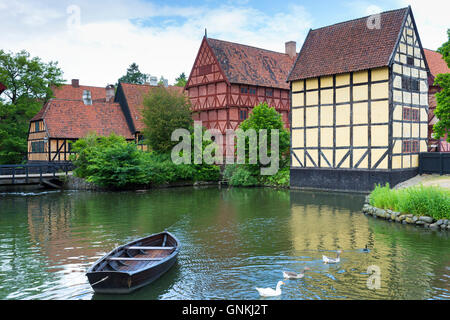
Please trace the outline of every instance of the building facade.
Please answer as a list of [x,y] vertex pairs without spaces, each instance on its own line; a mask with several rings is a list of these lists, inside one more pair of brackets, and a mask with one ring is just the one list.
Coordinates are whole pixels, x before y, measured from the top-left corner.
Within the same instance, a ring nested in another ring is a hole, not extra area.
[[[428,68],[410,7],[383,13],[375,17],[366,17],[310,31],[288,78],[292,90],[291,139],[291,187],[346,190],[351,191],[369,191],[378,183],[388,183],[392,186],[417,174],[419,152],[427,151],[428,117]],[[371,19],[379,19],[379,28],[374,28]]]
[[267,50],[230,42],[204,37],[203,39],[185,88],[192,105],[193,119],[201,122],[206,129],[218,129],[222,134],[228,129],[236,130],[240,123],[246,119],[254,106],[264,102],[273,107],[281,114],[286,127],[289,127],[289,111],[290,105],[289,86],[285,80],[296,56],[296,43],[292,41],[285,44],[286,52],[282,53]]
[[430,70],[429,77],[428,76],[429,93],[428,97],[429,101],[428,122],[429,122],[428,131],[428,152],[450,152],[450,144],[444,137],[438,140],[433,138],[433,126],[438,120],[434,113],[435,108],[436,110],[437,103],[435,94],[441,91],[441,89],[438,85],[434,85],[435,77],[439,74],[449,73],[450,69],[440,53],[438,52],[427,49],[424,49],[425,56]]

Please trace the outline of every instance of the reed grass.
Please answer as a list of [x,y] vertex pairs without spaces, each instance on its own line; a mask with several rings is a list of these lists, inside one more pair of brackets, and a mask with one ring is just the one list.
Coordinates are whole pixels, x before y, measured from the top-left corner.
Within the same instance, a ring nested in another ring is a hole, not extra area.
[[370,204],[375,207],[383,209],[389,209],[398,212],[412,214],[419,216],[423,216],[424,215],[432,217],[435,219],[441,219],[445,218],[450,219],[450,190],[441,187],[433,186],[425,186],[421,185],[402,189],[390,189],[389,183],[384,186],[377,185],[370,195]]

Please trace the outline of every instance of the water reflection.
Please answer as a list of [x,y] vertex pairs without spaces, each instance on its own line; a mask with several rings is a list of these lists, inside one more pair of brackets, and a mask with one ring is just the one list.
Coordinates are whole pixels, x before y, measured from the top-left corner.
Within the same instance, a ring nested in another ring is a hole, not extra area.
[[[178,188],[135,193],[58,192],[39,195],[0,194],[0,299],[260,299],[254,287],[275,287],[284,270],[299,272],[307,265],[310,269],[302,280],[286,280],[282,296],[274,299],[449,299],[449,255],[448,234],[380,221],[360,214],[363,200],[362,195],[263,189]],[[154,283],[130,295],[110,296],[94,294],[84,275],[89,266],[112,248],[136,238],[167,229],[177,235],[183,246],[178,261],[170,271]],[[381,274],[381,288],[373,291],[367,288],[368,268],[372,265],[380,266]],[[333,257],[338,249],[344,250],[338,265],[323,265],[322,254]],[[366,244],[372,250],[368,253],[361,252]]]

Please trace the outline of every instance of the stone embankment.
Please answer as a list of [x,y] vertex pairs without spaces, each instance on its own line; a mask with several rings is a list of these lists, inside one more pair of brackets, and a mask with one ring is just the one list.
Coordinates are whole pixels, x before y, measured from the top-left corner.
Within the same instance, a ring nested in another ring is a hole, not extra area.
[[425,215],[423,216],[416,216],[412,214],[408,214],[397,212],[387,209],[382,209],[371,206],[369,200],[369,196],[367,196],[362,211],[366,215],[370,215],[377,218],[384,219],[388,221],[401,223],[404,224],[408,224],[417,226],[427,228],[438,230],[445,230],[450,231],[450,221],[447,219],[441,219],[437,220],[431,217]]

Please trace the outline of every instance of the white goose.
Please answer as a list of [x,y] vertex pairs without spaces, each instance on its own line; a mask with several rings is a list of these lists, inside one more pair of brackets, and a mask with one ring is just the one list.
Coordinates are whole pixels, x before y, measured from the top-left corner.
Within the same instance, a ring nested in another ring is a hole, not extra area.
[[271,296],[277,296],[281,295],[281,285],[285,283],[281,281],[280,280],[277,284],[276,288],[275,290],[271,288],[257,288],[256,286],[256,290],[259,292],[260,296],[268,297]]
[[324,255],[323,256],[323,261],[325,264],[329,263],[327,264],[339,263],[340,261],[340,255],[342,251],[340,250],[338,250],[337,253],[337,257],[335,258],[329,258]]
[[287,271],[283,271],[283,275],[285,279],[299,279],[304,277],[304,274],[306,270],[311,270],[307,267],[306,267],[298,274],[294,272]]

